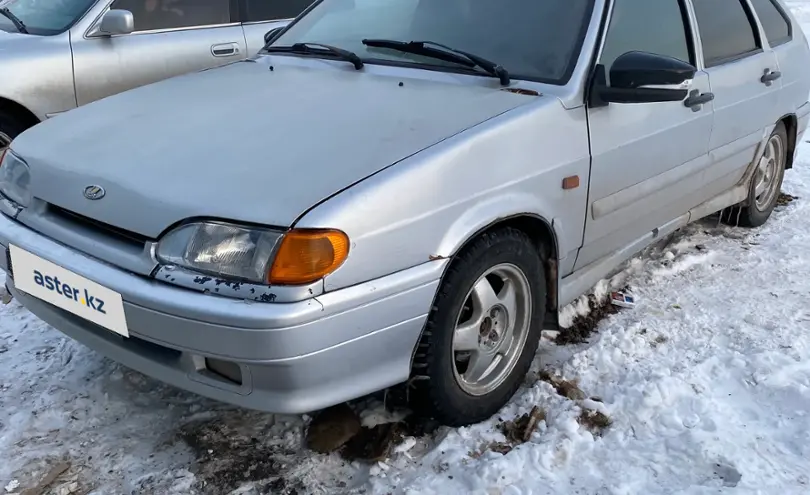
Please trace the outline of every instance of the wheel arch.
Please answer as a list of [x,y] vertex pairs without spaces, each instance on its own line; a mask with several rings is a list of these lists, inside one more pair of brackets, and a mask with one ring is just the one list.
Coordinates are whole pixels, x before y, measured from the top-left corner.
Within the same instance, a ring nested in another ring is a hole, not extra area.
[[28,127],[32,127],[40,122],[40,120],[33,112],[23,105],[13,100],[0,96],[0,112],[5,112],[21,119]]
[[[517,213],[495,219],[473,231],[454,247],[448,255],[441,257],[449,259],[439,284],[440,288],[455,257],[467,246],[476,239],[488,232],[502,228],[509,227],[515,228],[525,233],[536,245],[538,252],[545,260],[546,290],[546,307],[544,328],[558,328],[558,310],[557,306],[558,294],[558,256],[559,250],[557,237],[551,222],[541,215],[530,213]],[[412,366],[420,345],[425,328],[423,328],[412,351],[411,362]],[[435,304],[435,303],[431,303],[431,310]]]
[[546,318],[548,323],[548,314],[553,312],[556,323],[557,303],[559,246],[556,233],[551,222],[542,216],[534,213],[519,213],[496,219],[481,227],[469,235],[455,248],[450,257],[451,263],[453,258],[474,240],[486,233],[500,228],[509,227],[515,228],[525,233],[535,244],[538,250],[545,260],[545,266],[547,289],[547,297]]
[[787,158],[785,165],[785,169],[789,169],[793,168],[794,157],[798,139],[798,120],[796,114],[788,114],[779,119],[778,123],[782,123],[785,127],[788,140],[786,152]]

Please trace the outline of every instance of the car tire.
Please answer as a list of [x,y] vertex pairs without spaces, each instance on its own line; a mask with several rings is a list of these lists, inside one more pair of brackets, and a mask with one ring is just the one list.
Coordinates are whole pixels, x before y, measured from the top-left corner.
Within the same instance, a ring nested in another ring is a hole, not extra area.
[[495,414],[510,400],[521,384],[533,361],[540,339],[546,306],[546,283],[542,250],[522,231],[507,227],[485,233],[470,243],[453,259],[442,281],[414,357],[410,402],[418,415],[430,417],[447,426],[465,426],[485,420]]
[[24,121],[15,115],[4,110],[0,110],[0,150],[8,146],[10,142],[29,127]]
[[779,122],[768,139],[764,154],[757,165],[751,181],[748,198],[740,205],[724,210],[721,217],[724,223],[731,225],[754,228],[764,225],[770,217],[777,203],[783,180],[788,156],[787,151],[788,139],[786,129],[783,123]]

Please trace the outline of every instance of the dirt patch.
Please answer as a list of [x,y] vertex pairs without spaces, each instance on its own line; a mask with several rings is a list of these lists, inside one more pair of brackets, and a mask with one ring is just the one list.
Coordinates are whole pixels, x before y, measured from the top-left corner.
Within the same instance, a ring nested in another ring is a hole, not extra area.
[[577,419],[580,424],[597,436],[602,436],[605,430],[612,424],[612,420],[606,415],[598,411],[590,410],[585,409]]
[[577,382],[565,380],[560,377],[553,376],[550,372],[543,370],[538,373],[538,379],[552,385],[558,394],[571,400],[582,400],[586,398],[585,394],[578,386]]
[[544,410],[538,406],[534,406],[530,412],[522,415],[514,420],[510,420],[504,421],[497,426],[506,438],[506,442],[492,442],[485,445],[479,450],[468,454],[474,458],[478,458],[487,451],[491,451],[505,455],[511,451],[516,446],[526,442],[530,439],[532,434],[537,428],[541,421],[546,420],[546,414]]
[[362,461],[371,463],[383,460],[390,457],[394,448],[402,443],[405,438],[412,437],[418,439],[427,440],[435,434],[440,425],[437,421],[430,419],[410,415],[400,422],[380,424],[370,428],[364,427],[339,450],[341,457],[348,461]]
[[285,443],[273,434],[271,421],[258,422],[252,413],[185,424],[177,435],[189,445],[196,455],[197,460],[192,470],[198,479],[197,488],[205,494],[224,495],[236,489],[243,483],[251,482],[273,494],[290,495],[306,492],[306,487],[299,476],[287,477],[301,457],[301,449]]
[[799,199],[799,197],[784,193],[780,193],[777,199],[776,205],[777,207],[781,206],[785,206],[789,204],[794,201]]
[[404,424],[400,423],[388,423],[377,425],[372,428],[363,427],[355,436],[350,439],[340,451],[341,456],[345,459],[351,461],[359,460],[371,463],[384,460],[390,456],[393,448],[401,443],[406,436]]
[[320,412],[309,425],[307,433],[307,446],[312,450],[319,453],[330,453],[340,448],[359,433],[361,429],[360,419],[352,408],[344,403],[327,409]]
[[558,345],[564,345],[584,343],[595,333],[600,322],[609,316],[617,313],[619,308],[611,303],[609,296],[600,301],[592,294],[588,296],[589,311],[586,316],[576,316],[571,326],[567,328],[561,328],[554,342]]

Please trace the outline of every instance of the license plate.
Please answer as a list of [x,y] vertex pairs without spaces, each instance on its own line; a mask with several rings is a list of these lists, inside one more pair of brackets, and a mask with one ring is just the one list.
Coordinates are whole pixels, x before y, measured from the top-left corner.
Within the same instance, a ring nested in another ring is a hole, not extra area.
[[125,337],[129,337],[122,299],[120,294],[28,252],[12,244],[9,248],[14,277],[14,282],[17,289],[112,331]]

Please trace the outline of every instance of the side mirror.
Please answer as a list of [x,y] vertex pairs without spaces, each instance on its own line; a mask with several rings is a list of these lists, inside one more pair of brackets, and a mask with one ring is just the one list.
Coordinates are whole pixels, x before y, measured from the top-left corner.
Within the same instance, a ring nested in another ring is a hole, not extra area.
[[113,9],[104,14],[99,25],[99,34],[106,35],[122,35],[131,34],[134,30],[134,15],[128,10]]
[[610,69],[610,83],[608,87],[603,66],[599,65],[594,76],[591,92],[591,106],[603,106],[608,103],[644,103],[680,101],[687,97],[689,83],[694,77],[697,69],[690,64],[674,58],[640,51],[632,51],[624,54],[616,59]]
[[285,26],[281,26],[272,29],[269,31],[264,35],[264,39],[265,45],[267,44],[277,35],[283,30]]

